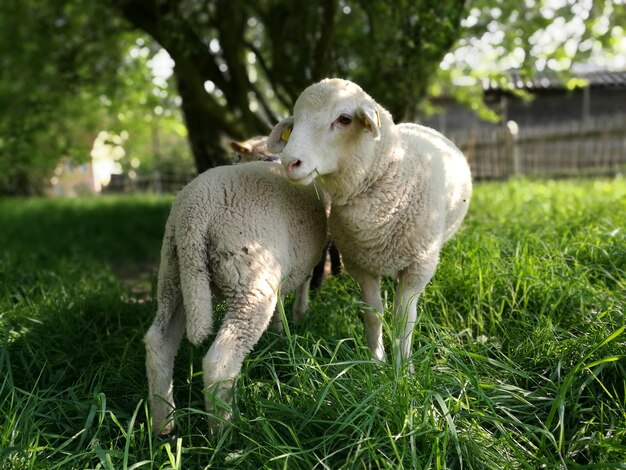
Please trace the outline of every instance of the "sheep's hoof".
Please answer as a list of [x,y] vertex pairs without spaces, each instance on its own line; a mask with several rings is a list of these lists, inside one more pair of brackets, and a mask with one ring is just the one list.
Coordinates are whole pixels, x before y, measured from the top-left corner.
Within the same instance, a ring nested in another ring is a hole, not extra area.
[[175,424],[173,420],[170,420],[166,425],[161,428],[160,426],[156,429],[160,438],[168,440],[175,440],[176,436],[174,432]]
[[232,394],[232,384],[224,387],[222,383],[222,386],[218,386],[212,393],[208,392],[206,396],[206,403],[207,419],[210,436],[216,436],[222,433],[226,425],[228,425],[232,418],[233,413],[232,412],[231,400]]
[[153,403],[151,421],[151,426],[153,433],[161,437],[166,437],[172,434],[175,427],[174,414],[174,407],[168,403],[165,408],[158,400],[156,403]]
[[281,319],[277,319],[279,320],[274,319],[271,323],[271,328],[272,326],[273,331],[279,334],[283,334],[284,332],[284,327],[283,323]]
[[299,328],[301,328],[305,322],[305,318],[304,314],[295,312],[293,314],[293,321],[294,327]]
[[229,412],[215,413],[211,413],[207,418],[209,433],[210,437],[216,437],[222,434],[227,426],[229,426],[232,418],[232,412],[228,411]]

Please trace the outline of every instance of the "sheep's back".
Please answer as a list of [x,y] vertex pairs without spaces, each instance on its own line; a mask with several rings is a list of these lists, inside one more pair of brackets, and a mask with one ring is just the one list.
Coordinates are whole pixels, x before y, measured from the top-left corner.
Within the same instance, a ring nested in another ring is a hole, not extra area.
[[[397,126],[402,138],[417,166],[416,172],[420,175],[428,175],[430,170],[431,177],[430,192],[441,195],[445,205],[445,226],[444,241],[450,238],[458,229],[468,210],[472,189],[471,173],[466,157],[456,145],[439,132],[424,126],[406,123]],[[441,171],[441,175],[433,174]]]
[[326,234],[326,221],[323,206],[312,188],[296,187],[287,180],[280,165],[266,162],[252,162],[238,165],[218,167],[201,174],[185,188],[177,198],[179,218],[190,220],[204,219],[202,223],[207,227],[205,240],[213,286],[223,296],[229,297],[260,278],[267,278],[282,285],[283,290],[290,291],[304,280],[320,257]]

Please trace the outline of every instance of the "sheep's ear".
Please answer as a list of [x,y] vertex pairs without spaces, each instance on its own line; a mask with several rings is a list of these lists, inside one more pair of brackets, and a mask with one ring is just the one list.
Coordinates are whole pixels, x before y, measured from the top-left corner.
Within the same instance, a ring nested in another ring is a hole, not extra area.
[[248,143],[246,142],[232,141],[230,143],[232,150],[238,153],[245,154],[250,154],[252,151],[252,146]]
[[359,106],[356,111],[355,114],[359,119],[365,128],[367,130],[372,133],[374,140],[380,140],[381,119],[378,111],[374,105],[370,103],[366,103]]
[[290,116],[279,122],[272,130],[268,138],[267,145],[268,151],[272,153],[279,153],[282,151],[290,137],[293,126],[294,120],[292,116]]

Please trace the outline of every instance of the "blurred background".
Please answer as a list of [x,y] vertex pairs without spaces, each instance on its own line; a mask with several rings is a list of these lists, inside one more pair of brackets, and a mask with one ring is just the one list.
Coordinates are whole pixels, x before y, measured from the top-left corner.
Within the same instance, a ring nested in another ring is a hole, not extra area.
[[228,141],[266,134],[276,121],[288,114],[300,92],[311,83],[327,76],[340,76],[355,81],[392,112],[395,121],[418,121],[444,132],[467,153],[476,180],[504,179],[514,175],[555,176],[616,174],[626,169],[626,6],[623,0],[396,0],[326,0],[299,2],[284,0],[67,0],[3,0],[0,4],[0,195],[82,195],[106,192],[169,192],[177,190],[198,172],[230,162]]

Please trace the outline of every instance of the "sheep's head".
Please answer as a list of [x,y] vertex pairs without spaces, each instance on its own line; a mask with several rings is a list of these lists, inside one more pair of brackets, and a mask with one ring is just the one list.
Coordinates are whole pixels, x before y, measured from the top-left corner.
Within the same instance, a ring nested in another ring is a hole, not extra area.
[[274,127],[268,139],[268,148],[271,152],[282,153],[282,162],[290,179],[301,184],[308,184],[318,176],[331,175],[341,170],[351,158],[367,159],[368,155],[374,155],[373,148],[381,136],[381,117],[382,109],[357,85],[349,81],[338,79],[327,79],[313,85],[304,90],[296,102],[294,108],[294,115],[283,120]]
[[281,158],[268,152],[267,145],[268,136],[258,136],[242,141],[231,141],[230,146],[235,153],[233,159],[235,163],[240,163],[254,161],[279,161]]

